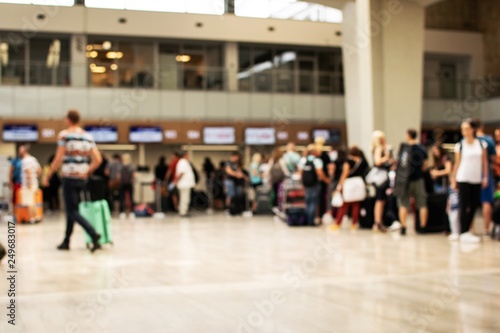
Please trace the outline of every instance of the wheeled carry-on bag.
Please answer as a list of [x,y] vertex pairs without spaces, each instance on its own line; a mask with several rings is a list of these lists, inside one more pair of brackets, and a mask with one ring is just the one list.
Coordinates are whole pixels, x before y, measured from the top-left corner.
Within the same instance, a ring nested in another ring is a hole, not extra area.
[[[23,195],[27,195],[30,191],[25,192],[22,188],[16,192],[16,204],[14,208],[14,212],[15,218],[17,223],[30,223],[30,216],[29,207],[23,204]],[[36,206],[36,211],[35,222],[41,222],[43,218],[43,195],[42,190],[38,189],[35,193],[34,201]]]
[[493,240],[500,240],[500,192],[496,192],[495,195],[495,200],[493,206],[493,220],[494,224],[491,236]]
[[271,198],[272,188],[268,186],[260,186],[255,189],[256,196],[255,194],[256,207],[255,214],[260,215],[272,215],[273,213],[271,205]]
[[417,233],[435,233],[442,232],[446,231],[449,224],[449,221],[446,209],[447,207],[447,200],[448,198],[446,193],[434,193],[428,195],[427,202],[427,207],[429,212],[427,224],[425,228],[421,228],[420,223],[420,215],[417,209],[415,212],[415,229]]
[[[82,201],[79,205],[79,211],[82,216],[91,224],[97,233],[101,235],[100,244],[113,244],[112,237],[111,215],[108,204],[106,200],[101,200],[97,201]],[[86,233],[86,243],[88,247],[92,242],[91,236]]]

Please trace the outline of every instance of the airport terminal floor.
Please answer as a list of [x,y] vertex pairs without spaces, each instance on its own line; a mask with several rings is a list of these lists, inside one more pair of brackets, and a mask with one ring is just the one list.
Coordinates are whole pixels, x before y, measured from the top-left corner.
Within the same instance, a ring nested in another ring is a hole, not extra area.
[[[486,239],[479,244],[450,243],[443,234],[418,235],[411,231],[402,239],[398,233],[381,234],[366,230],[351,231],[347,226],[335,233],[326,226],[314,228],[291,228],[271,217],[231,217],[223,214],[199,215],[186,219],[169,215],[164,219],[113,220],[114,245],[92,254],[85,247],[83,229],[76,227],[70,251],[58,251],[54,248],[60,242],[65,226],[62,214],[49,216],[39,225],[17,225],[18,250],[18,322],[14,330],[3,321],[0,332],[125,332],[215,332],[271,332],[275,333],[314,332],[336,333],[355,332],[465,332],[500,332],[500,248],[497,243]],[[4,278],[0,283],[1,290],[9,289]],[[0,267],[4,276],[8,270],[4,262]],[[6,304],[6,294],[2,293],[0,303]]]

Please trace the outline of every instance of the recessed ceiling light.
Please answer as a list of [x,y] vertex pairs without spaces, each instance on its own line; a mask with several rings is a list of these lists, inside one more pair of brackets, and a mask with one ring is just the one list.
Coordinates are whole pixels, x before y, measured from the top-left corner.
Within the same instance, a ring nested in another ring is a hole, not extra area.
[[186,63],[190,61],[191,59],[192,58],[188,55],[177,55],[176,57],[176,61],[179,62]]
[[110,50],[112,46],[112,43],[109,41],[104,41],[102,44],[102,48],[105,50]]
[[111,64],[110,69],[114,71],[118,69],[118,65],[116,64]]

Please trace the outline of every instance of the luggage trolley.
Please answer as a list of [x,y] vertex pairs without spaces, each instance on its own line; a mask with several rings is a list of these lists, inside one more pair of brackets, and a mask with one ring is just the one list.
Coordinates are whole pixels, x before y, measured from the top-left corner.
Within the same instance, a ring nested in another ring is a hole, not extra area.
[[306,207],[305,200],[305,192],[304,187],[300,179],[292,177],[284,180],[279,191],[278,195],[279,211],[278,217],[287,222],[290,222],[289,216],[293,214],[300,214],[304,215]]

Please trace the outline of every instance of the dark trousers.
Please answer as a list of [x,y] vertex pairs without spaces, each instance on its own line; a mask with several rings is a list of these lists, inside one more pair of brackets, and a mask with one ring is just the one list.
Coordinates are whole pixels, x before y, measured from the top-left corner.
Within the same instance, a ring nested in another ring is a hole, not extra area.
[[318,206],[318,203],[320,191],[320,187],[321,186],[318,185],[310,187],[305,187],[305,199],[306,209],[307,223],[312,226],[315,224],[314,222],[316,214],[316,210]]
[[476,210],[480,206],[481,184],[458,183],[459,194],[460,204],[460,213],[461,233],[469,232],[471,226],[473,221]]
[[66,232],[64,242],[69,243],[75,222],[79,223],[83,228],[91,237],[95,237],[97,235],[95,230],[90,224],[79,212],[78,207],[82,196],[86,190],[86,183],[84,180],[76,179],[63,179],[63,193],[65,204],[67,225],[66,226]]
[[329,185],[322,181],[321,180],[320,184],[319,203],[318,201],[319,207],[318,214],[321,219],[326,212],[327,210],[327,201],[326,203],[327,198],[327,194]]
[[59,197],[59,187],[55,186],[51,186],[43,188],[43,196],[44,200],[47,204],[50,211],[54,211],[59,210],[60,206]]
[[127,198],[128,197],[130,198],[130,202],[131,208],[130,206],[130,211],[133,211],[134,207],[134,186],[131,184],[122,184],[120,190],[120,212],[126,212]]

